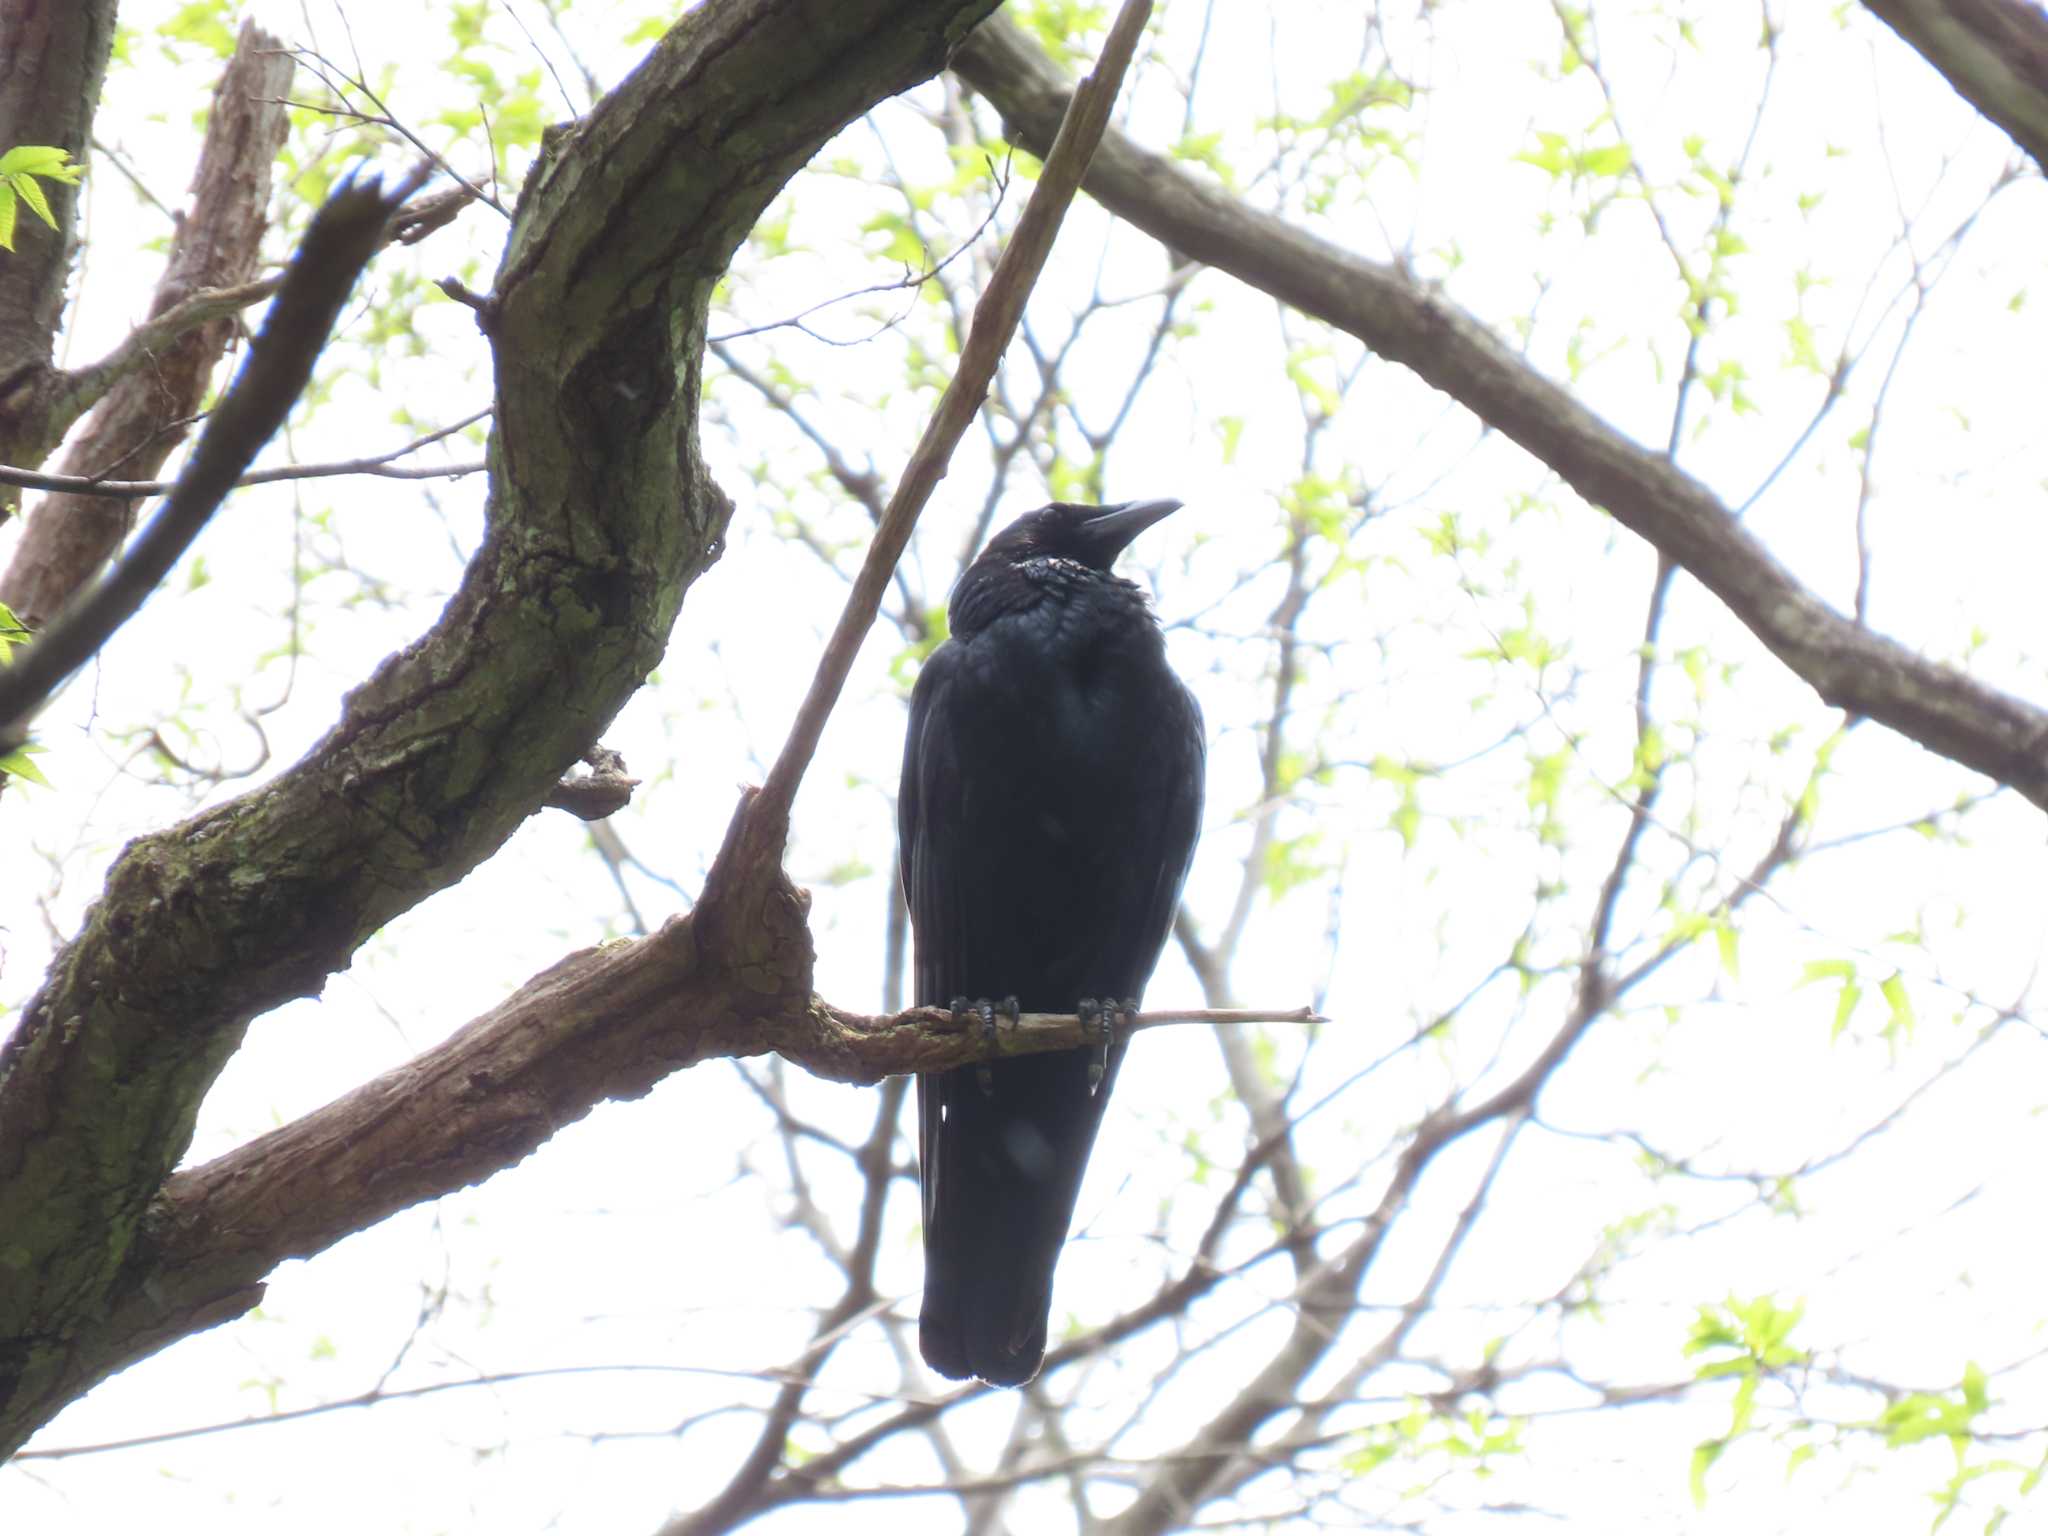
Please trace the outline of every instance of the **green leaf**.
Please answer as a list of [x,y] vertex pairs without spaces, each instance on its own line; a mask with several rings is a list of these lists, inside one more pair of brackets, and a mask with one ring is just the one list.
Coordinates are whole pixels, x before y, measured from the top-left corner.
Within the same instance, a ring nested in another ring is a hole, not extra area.
[[1918,1443],[1936,1437],[1953,1438],[1966,1435],[1971,1415],[1965,1405],[1936,1393],[1912,1393],[1901,1397],[1888,1406],[1873,1424],[1883,1435],[1888,1445],[1895,1448]]
[[1831,1041],[1839,1037],[1849,1022],[1862,996],[1862,990],[1860,986],[1852,982],[1844,984],[1838,997],[1836,1013],[1831,1028]]
[[8,177],[9,187],[51,228],[56,228],[56,221],[39,183],[30,175],[20,174]]
[[1173,158],[1197,163],[1210,170],[1227,188],[1235,184],[1230,165],[1222,154],[1223,136],[1220,132],[1184,136],[1168,150]]
[[1987,1378],[1983,1370],[1974,1360],[1966,1364],[1961,1383],[1961,1389],[1965,1403],[1972,1415],[1983,1413],[1989,1405]]
[[75,184],[80,178],[83,168],[72,162],[67,149],[55,146],[21,145],[0,154],[0,177],[24,174]]
[[1915,1016],[1902,973],[1895,972],[1880,984],[1880,990],[1890,1009],[1890,1015],[1887,1022],[1887,1033],[1911,1034],[1916,1022]]
[[1709,1440],[1701,1443],[1695,1447],[1691,1463],[1690,1482],[1691,1491],[1696,1507],[1703,1509],[1707,1501],[1706,1474],[1726,1449],[1726,1440]]
[[225,7],[216,0],[193,0],[157,28],[159,36],[172,40],[193,44],[223,58],[232,53],[235,39],[224,18]]
[[17,216],[17,199],[23,202],[54,230],[57,222],[37,177],[66,184],[77,184],[83,169],[70,161],[69,152],[61,147],[20,144],[0,155],[0,248],[12,250]]
[[1313,856],[1320,841],[1319,833],[1311,832],[1299,837],[1276,839],[1268,846],[1264,872],[1264,883],[1270,899],[1277,902],[1292,891],[1321,877],[1328,869],[1328,863]]
[[1554,178],[1562,176],[1569,167],[1572,159],[1567,138],[1560,134],[1540,131],[1536,134],[1540,145],[1536,150],[1519,152],[1514,159],[1546,171]]
[[1729,1439],[1746,1432],[1753,1420],[1756,1396],[1761,1377],[1753,1370],[1743,1374],[1738,1386],[1733,1405]]
[[1835,980],[1841,983],[1830,1039],[1838,1038],[1849,1022],[1862,995],[1856,962],[1847,958],[1808,961],[1798,985],[1804,986],[1827,980]]
[[1808,962],[1797,985],[1804,986],[1823,980],[1853,980],[1857,974],[1857,965],[1852,959],[1817,960]]
[[1325,350],[1317,348],[1300,348],[1287,359],[1286,374],[1302,397],[1313,404],[1319,414],[1326,418],[1335,416],[1341,408],[1341,399],[1329,384],[1316,377],[1310,366],[1313,361],[1329,356]]
[[1632,160],[1631,152],[1624,143],[1585,151],[1578,158],[1578,167],[1584,174],[1597,177],[1618,177],[1628,170]]
[[1732,979],[1739,979],[1738,934],[1734,926],[1724,918],[1714,923],[1718,950],[1723,968]]
[[45,788],[52,787],[49,781],[31,760],[32,755],[41,753],[44,749],[32,743],[27,743],[13,752],[0,755],[0,773]]
[[1824,376],[1827,371],[1819,355],[1811,325],[1804,317],[1795,315],[1785,321],[1790,350],[1789,365]]
[[1415,845],[1422,813],[1411,792],[1410,797],[1403,800],[1391,816],[1390,824],[1401,838],[1404,846],[1404,851],[1412,851]]

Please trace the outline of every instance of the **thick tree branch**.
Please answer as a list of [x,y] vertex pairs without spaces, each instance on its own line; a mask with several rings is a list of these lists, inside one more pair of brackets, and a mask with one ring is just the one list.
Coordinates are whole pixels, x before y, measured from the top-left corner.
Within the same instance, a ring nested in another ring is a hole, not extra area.
[[[125,1297],[104,1331],[125,1343],[120,1364],[257,1303],[269,1272],[286,1259],[307,1257],[401,1210],[485,1179],[519,1161],[605,1099],[639,1098],[668,1074],[710,1059],[778,1053],[817,1077],[862,1084],[989,1059],[1084,1046],[1089,1039],[1076,1015],[1026,1014],[988,1041],[941,1008],[914,1008],[878,1017],[841,1009],[812,996],[802,1010],[763,1015],[757,976],[705,963],[702,909],[671,920],[650,938],[571,953],[429,1051],[315,1111],[200,1167],[173,1175],[148,1213],[137,1260],[155,1280]],[[1183,1023],[1314,1021],[1311,1010],[1156,1010],[1136,1016],[1133,1030]],[[806,903],[799,898],[780,910],[773,946],[801,946]]]
[[1866,0],[1866,6],[1920,54],[1986,117],[2006,131],[2044,170],[2048,170],[2048,13],[2026,0]]
[[[88,159],[91,122],[113,45],[118,0],[78,0],[53,5],[44,0],[0,0],[0,150],[28,143],[62,147],[79,163]],[[25,222],[17,248],[0,261],[0,462],[41,463],[70,423],[52,429],[42,398],[53,371],[53,349],[75,245],[79,187],[52,182],[44,188],[57,229]],[[19,497],[0,487],[0,523],[13,514]]]
[[[704,471],[696,433],[703,326],[713,285],[763,206],[834,131],[873,102],[929,76],[994,0],[732,0],[691,11],[620,88],[572,127],[552,134],[522,196],[493,302],[498,411],[486,537],[436,626],[351,694],[335,730],[273,783],[127,848],[77,938],[60,954],[0,1060],[0,1455],[90,1383],[142,1353],[253,1304],[262,1271],[230,1230],[203,1225],[217,1205],[164,1183],[186,1146],[199,1101],[256,1014],[318,988],[384,922],[472,871],[532,812],[657,664],[689,584],[716,558],[732,506]],[[690,916],[682,993],[720,1002],[705,1029],[743,1034],[809,1003],[810,950],[801,900],[773,868],[736,872]],[[498,1145],[540,1138],[551,1100],[532,1083],[491,1106]],[[401,1166],[367,1181],[389,1198],[459,1186],[454,1170]],[[320,1219],[284,1215],[285,1241],[317,1244]],[[260,1185],[229,1180],[255,1214],[277,1210]],[[654,1049],[653,1061],[688,1059],[689,1040]]]
[[[1659,454],[1628,439],[1531,367],[1468,313],[1389,266],[1365,260],[1198,181],[1177,165],[1113,131],[1106,134],[1085,186],[1103,205],[1183,255],[1206,262],[1355,336],[1448,394],[1552,468],[1586,500],[1605,509],[1712,590],[1763,643],[1831,705],[1875,719],[1935,752],[2013,787],[2048,810],[2048,713],[1853,624],[1802,586],[1711,492]],[[998,106],[1010,131],[1029,148],[1044,146],[1070,91],[1058,68],[1015,26],[999,18],[979,28],[953,59],[953,68]]]
[[[214,96],[194,178],[192,206],[178,223],[151,308],[160,317],[200,291],[229,288],[246,282],[257,268],[268,212],[272,165],[287,136],[288,120],[282,103],[293,69],[278,40],[246,21]],[[184,436],[184,426],[202,406],[210,379],[234,330],[223,315],[133,354],[151,366],[108,377],[89,423],[66,447],[60,474],[84,477],[118,465],[136,480],[155,475]],[[41,628],[104,566],[133,526],[135,508],[75,495],[53,495],[36,505],[0,585],[0,600],[31,628]],[[75,374],[69,392],[83,397]]]

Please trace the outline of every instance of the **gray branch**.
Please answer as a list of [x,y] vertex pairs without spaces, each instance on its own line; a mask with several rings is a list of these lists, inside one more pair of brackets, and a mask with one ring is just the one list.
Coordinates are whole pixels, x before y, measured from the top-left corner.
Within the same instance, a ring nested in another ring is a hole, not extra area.
[[[2048,712],[1858,626],[1811,593],[1703,486],[1657,452],[1633,442],[1528,364],[1473,317],[1392,267],[1361,258],[1274,216],[1255,210],[1112,130],[1105,136],[1085,186],[1103,205],[1182,255],[1200,260],[1352,335],[1458,401],[1556,471],[1579,495],[1641,536],[1711,590],[1775,655],[1831,705],[1879,721],[1929,749],[2006,784],[2048,810]],[[1017,26],[999,18],[981,27],[954,57],[952,68],[994,102],[1020,143],[1041,152],[1072,88],[1057,67]]]
[[2048,12],[2026,0],[1865,0],[1868,7],[1949,81],[1956,91],[2012,137],[2044,170],[2048,170]]

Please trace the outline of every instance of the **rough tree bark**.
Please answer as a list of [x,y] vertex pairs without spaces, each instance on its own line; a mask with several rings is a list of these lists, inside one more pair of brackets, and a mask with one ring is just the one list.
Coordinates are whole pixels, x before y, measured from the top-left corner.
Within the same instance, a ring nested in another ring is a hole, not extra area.
[[[64,5],[41,0],[0,0],[0,151],[25,143],[63,147],[80,163],[87,159],[92,117],[112,50],[118,0],[76,0]],[[70,421],[55,422],[51,413],[54,343],[76,239],[77,187],[59,183],[44,184],[56,231],[30,216],[22,219],[15,251],[0,263],[0,463],[39,464],[62,436]],[[18,507],[18,492],[0,485],[0,522]]]
[[1866,0],[1866,7],[1896,31],[1984,115],[2005,130],[2044,170],[2048,170],[2048,12],[2026,0]]
[[[246,22],[214,97],[192,187],[193,199],[177,229],[149,312],[155,317],[198,291],[236,286],[254,276],[265,230],[273,164],[288,132],[285,98],[294,67],[279,41]],[[147,366],[125,375],[99,403],[56,467],[58,473],[93,477],[118,470],[123,479],[152,479],[187,432],[183,424],[199,409],[212,374],[235,330],[235,321],[223,316],[189,331],[152,355]],[[30,627],[40,629],[76,590],[100,571],[133,526],[136,503],[84,495],[51,494],[34,506],[0,586],[0,600]]]
[[[379,926],[490,857],[657,665],[688,585],[716,558],[732,507],[702,466],[696,420],[705,316],[715,279],[770,198],[839,126],[880,99],[929,76],[995,0],[732,0],[691,13],[589,117],[553,134],[524,191],[485,323],[493,339],[498,396],[486,538],[438,624],[351,694],[336,728],[276,782],[126,849],[79,934],[60,954],[0,1060],[0,1454],[105,1374],[181,1335],[245,1311],[261,1294],[255,1275],[210,1255],[234,1248],[231,1233],[196,1229],[164,1190],[205,1092],[257,1013],[317,990]],[[664,951],[674,968],[660,991],[719,1031],[746,1032],[809,1008],[810,952],[801,899],[774,868],[750,868],[713,883]],[[529,1088],[472,1081],[474,1094],[501,1096],[499,1167],[557,1128]],[[441,1170],[434,1192],[466,1182]]]

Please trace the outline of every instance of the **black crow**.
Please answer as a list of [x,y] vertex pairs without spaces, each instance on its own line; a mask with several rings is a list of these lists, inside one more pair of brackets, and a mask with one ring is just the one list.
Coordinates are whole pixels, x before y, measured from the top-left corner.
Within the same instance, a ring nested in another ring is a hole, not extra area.
[[[913,693],[899,803],[901,866],[915,937],[916,1001],[976,1011],[992,1027],[990,999],[1004,1009],[1092,1015],[1108,1040],[1113,1016],[1137,1004],[1167,938],[1195,845],[1203,796],[1204,746],[1200,707],[1167,665],[1162,635],[1139,587],[1109,573],[1127,543],[1181,504],[1167,499],[1104,507],[1056,503],[1021,517],[988,542],[950,596],[950,638],[927,659]],[[924,1360],[941,1375],[1019,1386],[1037,1374],[1045,1348],[1054,1269],[1124,1047],[1044,1053],[919,1078],[920,1156],[926,1274],[919,1335]]]

